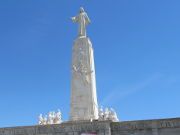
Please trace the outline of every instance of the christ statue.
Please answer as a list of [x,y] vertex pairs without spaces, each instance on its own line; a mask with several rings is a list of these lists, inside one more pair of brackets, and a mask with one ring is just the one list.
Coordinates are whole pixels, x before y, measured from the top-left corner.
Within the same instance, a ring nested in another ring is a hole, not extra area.
[[90,20],[88,16],[87,15],[87,14],[81,6],[80,11],[80,13],[76,16],[71,18],[74,23],[79,23],[79,32],[78,30],[79,34],[78,32],[79,37],[86,37],[86,27],[90,22]]

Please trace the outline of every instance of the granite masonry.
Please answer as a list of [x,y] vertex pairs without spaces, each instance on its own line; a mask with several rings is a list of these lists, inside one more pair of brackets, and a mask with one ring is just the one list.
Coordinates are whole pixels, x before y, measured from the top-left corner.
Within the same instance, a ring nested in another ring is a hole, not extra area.
[[173,118],[175,119],[171,119],[151,120],[129,121],[121,122],[101,121],[95,121],[91,122],[87,121],[81,121],[65,122],[60,124],[48,125],[27,126],[25,127],[17,127],[1,128],[0,131],[0,135],[180,135],[180,118]]

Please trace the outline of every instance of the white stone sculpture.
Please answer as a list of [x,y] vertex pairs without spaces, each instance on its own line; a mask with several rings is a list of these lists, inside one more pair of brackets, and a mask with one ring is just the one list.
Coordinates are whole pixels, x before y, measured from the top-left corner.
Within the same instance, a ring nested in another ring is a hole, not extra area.
[[105,108],[104,117],[105,120],[109,120],[109,116],[110,112],[108,108]]
[[99,113],[99,120],[104,120],[104,112],[102,107],[100,107],[99,110],[98,115]]
[[113,120],[114,118],[114,110],[112,108],[109,110],[109,114],[108,118],[109,120]]
[[119,120],[117,116],[117,113],[113,110],[111,110],[111,120],[115,122],[118,122]]
[[48,115],[47,124],[53,124],[53,112],[49,112]]
[[46,125],[47,123],[47,116],[43,117],[41,113],[39,116],[39,119],[38,124],[41,125]]
[[56,112],[53,111],[48,113],[48,118],[46,114],[44,118],[42,114],[39,115],[39,119],[38,124],[41,125],[54,124],[58,124],[62,123],[62,119],[60,110],[59,110]]
[[74,121],[81,120],[94,120],[98,119],[98,108],[96,90],[95,68],[94,63],[94,58],[92,44],[90,40],[86,35],[86,27],[90,22],[89,18],[88,17],[83,8],[81,8],[78,16],[72,18],[73,22],[75,22],[79,23],[79,35],[77,39],[74,42],[72,57],[72,69],[71,90],[71,99],[70,116],[70,120]]
[[39,122],[38,120],[39,125],[43,125],[44,121],[42,114],[40,114],[39,117]]
[[110,120],[114,122],[118,122],[119,120],[115,111],[113,110],[115,109],[110,108],[112,109],[107,108],[106,107],[104,111],[102,107],[100,108],[99,109],[99,116],[98,120],[101,121]]
[[44,119],[43,125],[46,125],[48,122],[47,123],[48,119],[46,114],[43,119]]
[[55,114],[53,123],[56,124],[60,124],[62,121],[61,115],[61,111],[59,109],[57,113],[55,113]]
[[79,14],[76,16],[71,18],[73,22],[78,23],[79,23],[79,35],[78,33],[79,37],[86,37],[86,27],[90,22],[90,20],[83,8],[82,6],[80,9],[80,10]]

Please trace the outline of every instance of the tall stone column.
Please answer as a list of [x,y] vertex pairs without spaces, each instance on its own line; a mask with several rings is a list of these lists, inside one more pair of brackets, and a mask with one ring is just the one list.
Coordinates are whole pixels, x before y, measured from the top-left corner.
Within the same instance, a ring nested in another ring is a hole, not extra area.
[[[77,120],[85,120],[98,119],[98,106],[97,101],[96,86],[95,71],[94,62],[94,58],[92,44],[90,40],[86,35],[85,31],[85,27],[82,27],[84,28],[78,32],[80,32],[78,38],[75,40],[73,48],[72,61],[72,70],[71,91],[71,101],[70,116],[70,120],[74,121]],[[74,19],[82,25],[82,22],[79,21],[84,21],[84,25],[87,24],[86,20],[87,19],[82,17],[87,17],[87,15],[82,8],[81,8],[79,16],[75,16],[78,18],[71,18]],[[82,15],[83,12],[85,16]]]

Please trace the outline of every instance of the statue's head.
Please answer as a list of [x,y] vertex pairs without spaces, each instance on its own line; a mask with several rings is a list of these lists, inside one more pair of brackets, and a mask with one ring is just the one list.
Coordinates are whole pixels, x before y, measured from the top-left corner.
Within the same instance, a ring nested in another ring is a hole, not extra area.
[[84,8],[82,7],[80,7],[80,13],[84,12]]

